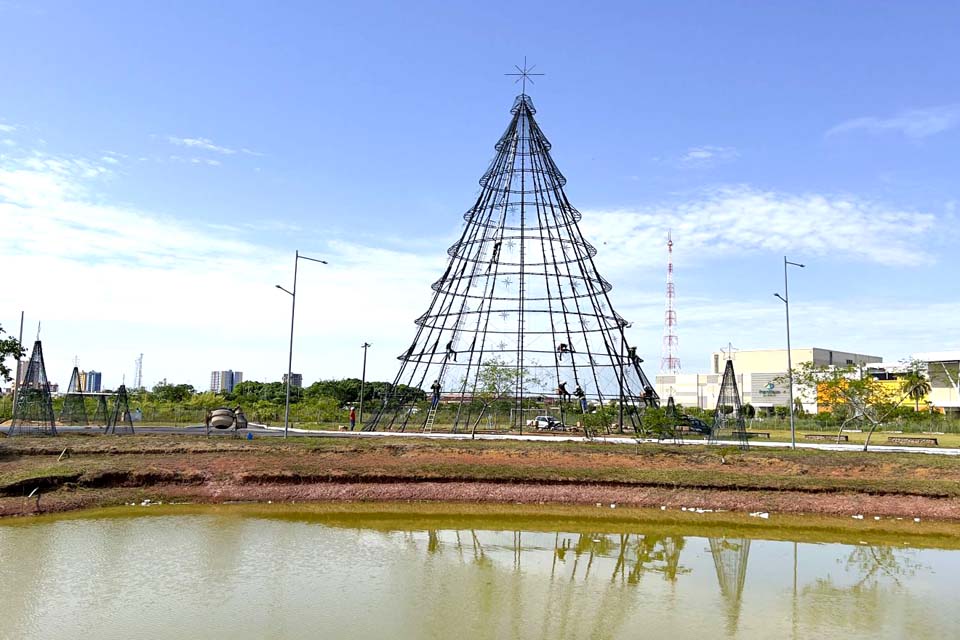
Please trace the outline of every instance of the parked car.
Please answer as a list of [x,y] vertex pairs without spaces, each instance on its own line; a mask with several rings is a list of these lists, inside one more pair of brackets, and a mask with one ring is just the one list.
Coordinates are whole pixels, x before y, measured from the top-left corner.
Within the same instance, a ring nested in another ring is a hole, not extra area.
[[700,419],[689,415],[681,415],[678,420],[679,424],[686,427],[693,432],[702,435],[710,435],[712,427]]
[[552,416],[547,416],[537,416],[533,419],[527,421],[526,426],[528,427],[532,427],[538,430],[565,431],[565,427],[562,422]]

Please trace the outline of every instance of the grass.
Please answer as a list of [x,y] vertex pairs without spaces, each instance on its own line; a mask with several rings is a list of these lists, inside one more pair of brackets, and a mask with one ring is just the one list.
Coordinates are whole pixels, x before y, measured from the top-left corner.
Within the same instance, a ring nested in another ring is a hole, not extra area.
[[[448,480],[545,483],[615,484],[750,491],[855,492],[883,495],[913,495],[935,497],[960,497],[960,459],[907,453],[890,453],[879,456],[870,453],[756,448],[744,453],[737,449],[699,446],[644,445],[638,448],[593,442],[453,441],[415,440],[396,438],[360,439],[308,438],[240,440],[224,439],[186,439],[175,436],[90,437],[68,435],[57,438],[13,438],[0,441],[0,491],[30,479],[66,477],[164,466],[215,468],[214,474],[228,478],[241,471],[250,474],[286,474],[292,479],[312,480],[334,477],[356,480]],[[236,458],[244,469],[215,469],[218,458]],[[58,464],[53,461],[66,446],[73,455]]]

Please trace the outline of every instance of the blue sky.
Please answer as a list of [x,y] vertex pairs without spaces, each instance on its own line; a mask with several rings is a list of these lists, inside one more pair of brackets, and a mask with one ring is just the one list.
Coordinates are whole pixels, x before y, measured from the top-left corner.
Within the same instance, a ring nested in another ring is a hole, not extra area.
[[503,75],[526,57],[546,74],[529,89],[588,238],[599,247],[598,266],[614,287],[612,302],[634,325],[631,338],[656,374],[662,333],[666,228],[674,229],[681,362],[686,372],[706,369],[710,353],[729,342],[742,349],[779,347],[783,342],[783,308],[771,294],[782,288],[782,255],[810,265],[791,280],[793,344],[871,353],[894,361],[913,352],[959,347],[960,97],[960,7],[945,3],[804,2],[800,3],[489,3],[45,2],[0,0],[0,251],[7,282],[0,290],[0,325],[14,333],[23,308],[31,328],[41,319],[51,379],[66,383],[74,355],[115,387],[143,351],[147,385],[164,378],[206,386],[210,369],[234,367],[254,379],[278,379],[285,369],[289,299],[271,285],[290,285],[293,250],[330,259],[330,267],[302,264],[294,367],[308,379],[360,374],[360,343],[370,341],[370,376],[390,380],[431,290],[508,117],[517,86]]

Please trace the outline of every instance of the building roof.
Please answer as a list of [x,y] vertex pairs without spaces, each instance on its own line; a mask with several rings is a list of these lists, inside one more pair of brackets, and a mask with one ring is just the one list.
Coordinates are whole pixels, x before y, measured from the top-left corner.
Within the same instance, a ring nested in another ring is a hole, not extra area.
[[926,362],[935,362],[960,361],[960,350],[947,350],[945,351],[924,352],[912,354],[912,358],[918,360]]

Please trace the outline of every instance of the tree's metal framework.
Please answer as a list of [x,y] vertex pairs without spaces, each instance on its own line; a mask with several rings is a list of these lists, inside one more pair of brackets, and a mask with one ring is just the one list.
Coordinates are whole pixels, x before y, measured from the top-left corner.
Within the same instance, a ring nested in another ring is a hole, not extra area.
[[749,449],[749,443],[744,414],[735,374],[733,363],[731,359],[727,359],[714,416],[710,440],[716,440],[720,429],[731,429],[733,435],[737,437],[741,449]]
[[80,425],[84,426],[88,424],[87,416],[82,386],[79,373],[78,367],[74,366],[61,411],[60,418],[61,425]]
[[417,330],[410,345],[399,357],[401,364],[392,389],[364,430],[433,429],[439,408],[454,431],[475,429],[493,404],[510,404],[510,428],[524,429],[527,417],[559,411],[562,422],[570,423],[599,408],[613,416],[603,428],[615,424],[641,431],[641,413],[646,406],[658,406],[659,398],[640,365],[642,361],[624,333],[629,323],[613,309],[609,294],[613,286],[599,274],[594,259],[598,250],[585,239],[578,224],[582,214],[573,207],[564,191],[565,179],[549,154],[551,146],[534,118],[535,107],[525,92],[516,98],[508,127],[495,146],[497,154],[480,180],[480,195],[464,215],[465,224],[459,239],[448,249],[449,263],[442,276],[432,286],[434,294],[427,310],[416,321]]
[[41,341],[37,339],[34,344],[30,360],[23,379],[20,385],[8,435],[57,435],[55,417],[49,383],[45,370]]
[[112,411],[108,416],[107,424],[104,433],[115,435],[134,434],[134,430],[132,416],[129,407],[129,401],[127,391],[125,385],[121,385],[114,396],[114,402]]
[[102,393],[97,395],[97,405],[91,423],[98,426],[108,426],[110,421],[110,413],[108,408],[107,395]]

